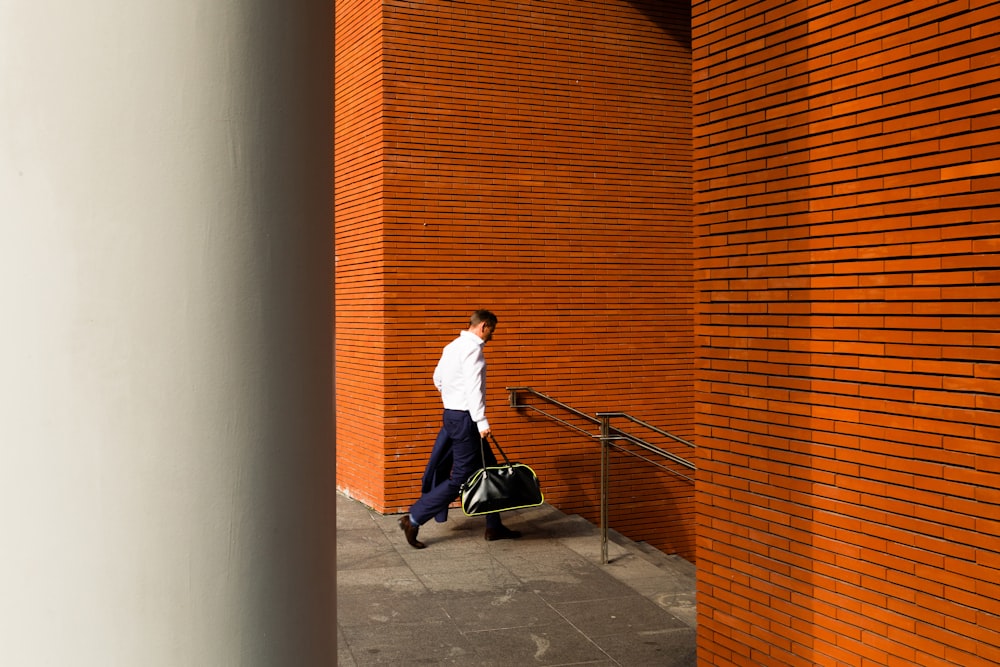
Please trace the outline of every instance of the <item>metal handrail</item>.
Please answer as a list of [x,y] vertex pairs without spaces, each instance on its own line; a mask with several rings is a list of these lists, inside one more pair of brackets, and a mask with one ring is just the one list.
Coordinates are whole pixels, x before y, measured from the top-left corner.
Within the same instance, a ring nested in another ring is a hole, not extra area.
[[[645,449],[692,470],[696,469],[695,465],[684,458],[649,443],[637,437],[609,427],[609,432],[608,436],[610,440],[624,439],[639,447]],[[617,412],[603,412],[596,415],[599,419],[603,428],[605,421],[613,417],[624,418],[652,429],[657,432],[695,448],[692,443],[649,425],[625,413]],[[676,473],[677,475],[693,481],[681,473]]]
[[596,425],[600,425],[600,420],[565,404],[549,396],[535,390],[530,387],[506,387],[509,394],[509,401],[510,407],[517,409],[528,409],[533,410],[549,418],[589,437],[594,438],[598,437],[583,429],[575,425],[546,412],[532,405],[517,403],[517,391],[525,391],[559,407],[579,417]]
[[695,449],[697,445],[687,440],[651,425],[644,421],[634,417],[626,413],[617,412],[611,413],[597,413],[598,418],[605,414],[611,417],[619,417],[624,418],[664,436]]
[[[507,387],[510,407],[517,409],[530,409],[591,438],[599,439],[601,446],[601,476],[600,521],[602,563],[608,564],[608,495],[610,471],[610,460],[609,453],[612,448],[629,455],[636,457],[693,483],[692,478],[618,445],[617,441],[624,440],[638,447],[691,470],[695,470],[696,466],[684,458],[651,444],[644,440],[611,426],[610,421],[613,417],[627,420],[680,443],[695,448],[693,443],[649,424],[624,412],[600,412],[594,417],[576,409],[530,387]],[[586,421],[600,426],[600,434],[595,436],[588,431],[532,405],[519,403],[517,396],[518,391],[527,392],[564,410]]]

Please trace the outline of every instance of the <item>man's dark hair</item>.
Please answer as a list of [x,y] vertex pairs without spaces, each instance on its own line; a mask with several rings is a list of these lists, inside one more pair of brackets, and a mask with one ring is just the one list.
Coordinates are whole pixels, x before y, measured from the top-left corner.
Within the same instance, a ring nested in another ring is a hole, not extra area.
[[492,330],[496,328],[498,320],[495,314],[488,310],[484,309],[480,309],[475,311],[474,311],[470,317],[469,324],[470,328],[477,326],[481,322],[485,322],[487,327]]

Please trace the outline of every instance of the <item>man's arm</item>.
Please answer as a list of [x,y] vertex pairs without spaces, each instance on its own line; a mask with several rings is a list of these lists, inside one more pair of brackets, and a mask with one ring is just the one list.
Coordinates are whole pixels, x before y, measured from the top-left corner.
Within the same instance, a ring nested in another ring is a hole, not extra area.
[[482,437],[486,437],[490,431],[490,426],[486,416],[485,394],[486,386],[486,363],[481,348],[476,348],[463,358],[462,363],[463,384],[466,390],[466,403],[472,419],[476,423]]

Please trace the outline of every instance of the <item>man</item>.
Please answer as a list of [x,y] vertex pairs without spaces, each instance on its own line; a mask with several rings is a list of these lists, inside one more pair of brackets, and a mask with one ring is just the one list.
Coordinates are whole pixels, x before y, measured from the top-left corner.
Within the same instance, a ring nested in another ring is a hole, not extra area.
[[[434,384],[440,392],[444,406],[443,423],[422,480],[422,496],[399,521],[407,541],[413,548],[422,549],[427,546],[417,539],[419,527],[433,516],[440,523],[446,520],[448,507],[459,496],[461,486],[482,466],[484,457],[488,466],[495,466],[497,461],[485,439],[491,432],[485,412],[486,368],[483,346],[491,340],[497,325],[497,316],[488,310],[478,310],[471,314],[468,328],[444,348],[433,376]],[[486,514],[485,540],[513,539],[520,537],[521,533],[504,527],[498,513]]]

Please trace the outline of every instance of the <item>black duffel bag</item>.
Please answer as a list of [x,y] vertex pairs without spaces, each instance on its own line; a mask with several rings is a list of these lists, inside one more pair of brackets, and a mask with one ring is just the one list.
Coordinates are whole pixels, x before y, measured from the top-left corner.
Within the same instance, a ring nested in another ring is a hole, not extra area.
[[484,467],[473,474],[461,488],[461,502],[463,511],[466,515],[473,516],[536,506],[542,504],[544,499],[537,476],[529,466],[519,463],[511,463],[496,441],[495,437],[490,434],[493,443],[505,462],[501,465]]

